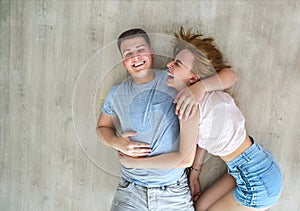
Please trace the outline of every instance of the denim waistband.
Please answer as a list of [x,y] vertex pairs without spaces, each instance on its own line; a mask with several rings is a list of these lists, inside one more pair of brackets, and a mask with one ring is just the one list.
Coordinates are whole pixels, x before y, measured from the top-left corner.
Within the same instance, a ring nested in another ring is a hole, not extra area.
[[137,183],[133,181],[130,181],[122,177],[121,176],[121,180],[125,181],[126,182],[131,183],[135,185],[137,185],[141,187],[143,187],[147,189],[148,188],[159,188],[164,189],[168,187],[170,187],[176,185],[182,184],[187,182],[187,177],[188,171],[186,168],[183,173],[178,179],[174,180],[175,181],[169,184],[159,184],[155,186],[144,186]]
[[249,137],[253,144],[245,151],[237,157],[231,161],[230,161],[226,163],[228,167],[234,166],[238,164],[242,158],[248,161],[250,161],[250,158],[254,156],[256,153],[262,149],[256,142],[253,138],[249,136]]

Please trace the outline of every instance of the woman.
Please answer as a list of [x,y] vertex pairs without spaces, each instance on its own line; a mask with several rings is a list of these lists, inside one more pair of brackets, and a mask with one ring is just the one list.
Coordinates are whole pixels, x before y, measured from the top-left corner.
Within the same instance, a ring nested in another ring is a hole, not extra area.
[[[197,141],[198,146],[195,158],[191,168],[190,177],[190,186],[192,195],[195,200],[195,210],[265,210],[276,204],[279,199],[281,192],[281,184],[282,178],[279,166],[271,154],[258,145],[251,137],[247,135],[244,124],[245,120],[242,114],[235,104],[231,96],[223,91],[206,92],[201,100],[195,116],[197,117],[187,121],[181,121],[181,133],[188,133],[193,141],[196,136],[193,133],[197,133]],[[172,87],[179,91],[195,83],[200,80],[215,74],[215,69],[218,71],[224,64],[221,53],[217,50],[212,43],[213,39],[202,39],[200,34],[193,34],[189,30],[186,34],[181,28],[174,50],[175,59],[167,65],[169,74],[167,85]],[[190,157],[194,157],[194,148],[191,141],[181,140],[179,152],[170,153],[153,157],[139,158],[132,158],[121,155],[121,161],[126,167],[163,168],[174,167],[175,163],[179,167],[189,164]],[[228,166],[228,174],[225,175],[204,193],[200,194],[199,176],[204,156],[206,150],[212,154],[220,157]],[[199,125],[196,132],[194,125]]]

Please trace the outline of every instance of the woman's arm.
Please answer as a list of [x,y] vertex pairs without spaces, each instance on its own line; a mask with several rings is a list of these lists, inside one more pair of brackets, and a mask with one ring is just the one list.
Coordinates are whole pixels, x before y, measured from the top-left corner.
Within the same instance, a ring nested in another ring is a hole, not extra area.
[[182,168],[191,166],[194,160],[196,150],[198,133],[199,117],[199,109],[197,109],[196,115],[195,115],[187,121],[180,121],[180,139],[179,150],[176,152],[172,152],[155,156],[142,158],[134,158],[120,154],[120,160],[123,165],[128,168]]
[[200,81],[184,89],[178,93],[173,103],[177,103],[176,108],[176,113],[181,120],[181,118],[186,119],[194,115],[197,107],[200,100],[203,96],[205,92],[209,91],[218,90],[223,90],[229,88],[235,84],[238,78],[235,72],[234,72],[229,68],[223,68],[216,74],[210,77]]
[[198,147],[197,148],[197,149],[195,157],[193,162],[192,167],[196,171],[200,172],[204,161],[205,156],[207,151],[205,149]]
[[205,150],[201,148],[197,147],[197,149],[194,161],[192,167],[190,168],[189,179],[189,185],[193,201],[197,201],[201,193],[201,189],[200,184],[199,177],[204,160],[206,154],[206,150]]
[[114,123],[114,118],[117,118],[115,117],[109,116],[103,113],[101,113],[99,117],[97,125],[96,132],[100,140],[106,144],[106,145],[123,153],[134,157],[141,156],[145,156],[149,154],[151,150],[149,144],[136,142],[130,140],[130,137],[136,135],[136,132],[126,132],[119,136],[116,135],[116,129]]

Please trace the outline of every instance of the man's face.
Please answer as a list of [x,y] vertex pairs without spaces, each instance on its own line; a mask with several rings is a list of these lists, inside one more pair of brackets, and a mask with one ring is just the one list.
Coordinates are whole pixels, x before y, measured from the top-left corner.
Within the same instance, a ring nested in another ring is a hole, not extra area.
[[129,74],[133,76],[135,74],[142,76],[147,73],[148,70],[153,68],[153,55],[154,51],[147,44],[143,37],[136,37],[128,39],[127,39],[123,41],[122,42],[120,46],[121,53],[123,61],[124,68],[128,70]]

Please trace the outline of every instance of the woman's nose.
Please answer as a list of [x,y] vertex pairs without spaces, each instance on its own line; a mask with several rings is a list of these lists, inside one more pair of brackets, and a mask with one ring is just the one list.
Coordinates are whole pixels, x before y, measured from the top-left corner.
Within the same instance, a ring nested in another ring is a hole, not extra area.
[[172,61],[168,63],[167,66],[168,69],[172,69],[173,65],[173,61]]

